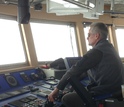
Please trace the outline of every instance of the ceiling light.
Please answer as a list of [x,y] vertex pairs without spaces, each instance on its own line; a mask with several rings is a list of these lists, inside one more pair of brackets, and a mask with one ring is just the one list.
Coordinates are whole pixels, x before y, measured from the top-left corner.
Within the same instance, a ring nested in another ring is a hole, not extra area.
[[88,9],[81,7],[78,6],[73,4],[69,3],[66,2],[66,6],[65,4],[57,3],[59,2],[53,2],[56,0],[47,0],[46,4],[47,8],[47,12],[50,13],[61,13],[59,12],[63,13],[61,14],[66,13],[64,14],[69,13],[71,14],[71,11],[73,13],[77,13],[88,12]]
[[46,4],[47,6],[47,12],[50,13],[55,13],[57,15],[72,15],[83,14],[84,18],[93,19],[98,19],[99,17],[99,15],[103,15],[104,5],[104,0],[47,0]]

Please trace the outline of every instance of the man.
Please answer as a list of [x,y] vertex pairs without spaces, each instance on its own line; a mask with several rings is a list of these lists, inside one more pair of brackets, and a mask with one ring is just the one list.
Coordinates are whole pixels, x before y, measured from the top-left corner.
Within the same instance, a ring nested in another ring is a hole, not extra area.
[[[94,95],[102,95],[116,92],[120,90],[121,90],[121,86],[124,82],[124,72],[123,65],[119,56],[112,45],[107,41],[108,30],[105,24],[100,22],[96,22],[98,23],[92,23],[90,27],[87,39],[89,43],[93,48],[84,55],[81,60],[77,62],[77,64],[73,66],[70,70],[65,73],[65,74],[61,79],[58,85],[57,86],[51,93],[48,97],[49,101],[53,102],[59,91],[64,89],[68,82],[68,78],[74,75],[78,77],[83,73],[89,71],[87,70],[91,70],[88,72],[91,83],[92,84],[88,86],[88,91],[94,93]],[[62,101],[67,107],[84,107],[84,104],[80,97],[74,92],[73,93],[69,93],[63,96]]]

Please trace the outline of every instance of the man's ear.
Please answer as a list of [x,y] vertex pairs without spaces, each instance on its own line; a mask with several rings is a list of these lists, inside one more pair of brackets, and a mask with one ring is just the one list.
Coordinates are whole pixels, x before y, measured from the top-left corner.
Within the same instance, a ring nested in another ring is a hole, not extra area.
[[96,39],[100,39],[100,34],[98,33],[96,33],[95,37],[96,35]]

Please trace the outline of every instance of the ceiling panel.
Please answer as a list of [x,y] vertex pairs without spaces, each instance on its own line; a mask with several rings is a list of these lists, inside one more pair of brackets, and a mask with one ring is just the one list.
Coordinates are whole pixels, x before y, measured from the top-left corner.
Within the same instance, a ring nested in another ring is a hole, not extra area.
[[[104,4],[111,7],[109,8],[111,9],[107,10],[104,10],[105,13],[108,13],[113,15],[118,14],[119,15],[120,14],[124,14],[124,0],[104,0]],[[19,0],[0,0],[0,4],[8,4],[17,5],[18,1]],[[29,0],[29,1],[31,5],[31,6],[37,4],[37,3],[41,3],[44,4],[46,0]],[[84,4],[85,0],[84,0],[79,0],[82,1]],[[113,6],[111,5],[113,2],[113,5],[114,3],[113,8],[110,8]]]

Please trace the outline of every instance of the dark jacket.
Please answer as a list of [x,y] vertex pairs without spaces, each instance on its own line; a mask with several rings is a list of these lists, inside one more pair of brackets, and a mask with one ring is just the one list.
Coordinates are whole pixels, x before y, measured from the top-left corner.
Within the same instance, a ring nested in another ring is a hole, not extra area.
[[76,63],[70,70],[68,70],[62,78],[57,86],[58,89],[63,90],[65,86],[66,86],[68,82],[68,78],[74,75],[78,77],[83,73],[88,71],[88,73],[92,83],[95,83],[95,85],[88,90],[93,91],[97,94],[103,94],[112,92],[116,91],[120,89],[122,84],[124,83],[124,69],[120,58],[119,57],[119,56],[112,45],[108,41],[103,39],[98,42],[94,48],[89,51],[83,56],[81,60]]
[[108,41],[103,39],[104,40],[99,41],[95,47],[93,48],[96,49],[102,52],[103,56],[102,54],[102,58],[101,60],[97,65],[90,69],[89,73],[90,77],[91,75],[92,81],[96,83],[96,86],[92,87],[91,90],[98,94],[107,93],[109,93],[116,92],[116,91],[121,89],[121,86],[124,82],[124,71],[122,62],[119,56],[116,51],[113,47]]

